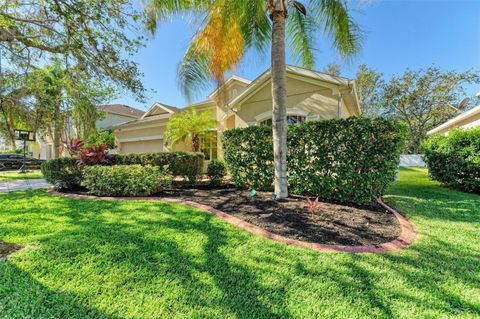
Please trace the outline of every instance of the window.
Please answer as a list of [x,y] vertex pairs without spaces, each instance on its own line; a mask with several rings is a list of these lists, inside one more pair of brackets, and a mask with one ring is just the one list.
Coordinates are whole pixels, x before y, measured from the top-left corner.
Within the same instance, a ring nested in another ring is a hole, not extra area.
[[266,119],[268,120],[264,120],[260,122],[260,125],[263,126],[271,126],[272,124],[272,119]]
[[295,115],[290,115],[288,116],[287,117],[287,124],[300,124],[304,122],[305,122],[306,118],[305,116]]
[[217,134],[216,130],[211,132],[207,133],[203,139],[202,137],[201,144],[201,151],[204,155],[205,156],[205,160],[208,160],[217,159],[218,155],[217,154]]
[[[305,116],[297,115],[288,115],[287,118],[287,124],[299,124],[305,122],[306,118]],[[261,121],[259,124],[262,126],[271,126],[272,124],[272,118]]]

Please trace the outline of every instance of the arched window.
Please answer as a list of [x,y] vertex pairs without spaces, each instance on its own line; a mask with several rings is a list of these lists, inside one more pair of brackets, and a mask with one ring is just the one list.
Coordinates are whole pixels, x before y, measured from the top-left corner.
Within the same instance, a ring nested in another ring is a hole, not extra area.
[[[287,115],[287,124],[300,124],[306,121],[306,116],[298,115]],[[259,125],[264,126],[271,126],[272,124],[272,119],[270,118],[268,119],[266,119],[259,122]]]

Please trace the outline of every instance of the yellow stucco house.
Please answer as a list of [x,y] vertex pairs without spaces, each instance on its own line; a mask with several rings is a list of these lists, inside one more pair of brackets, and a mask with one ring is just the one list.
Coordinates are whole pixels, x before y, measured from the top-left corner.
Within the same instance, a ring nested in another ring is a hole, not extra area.
[[447,135],[449,131],[456,128],[469,129],[477,127],[480,127],[480,105],[477,106],[467,111],[462,113],[440,125],[431,130],[427,132],[427,135],[431,135],[436,133],[440,133],[446,135]]
[[[254,125],[270,125],[272,114],[271,81],[270,69],[253,81],[247,80],[237,76],[232,76],[220,87],[208,96],[208,100],[185,107],[195,109],[199,112],[210,110],[217,121],[217,130],[211,134],[216,134],[217,138],[207,145],[201,145],[207,160],[222,156],[220,144],[221,135],[223,131],[234,128],[241,128]],[[287,66],[287,123],[299,123],[307,121],[352,117],[361,115],[356,89],[355,82],[346,78],[334,76],[293,66]],[[163,137],[169,117],[183,109],[160,103],[155,103],[140,119],[114,126],[114,130],[117,141],[118,152],[122,154],[131,153],[170,151],[164,144]],[[175,146],[172,150],[190,150],[189,145],[184,144]]]

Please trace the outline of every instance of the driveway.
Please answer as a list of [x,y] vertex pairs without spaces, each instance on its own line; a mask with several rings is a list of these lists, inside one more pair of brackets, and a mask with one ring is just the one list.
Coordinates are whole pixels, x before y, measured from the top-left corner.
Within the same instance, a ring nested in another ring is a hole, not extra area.
[[0,192],[5,192],[25,190],[30,190],[50,187],[51,185],[44,180],[46,179],[27,179],[25,180],[15,180],[0,182]]

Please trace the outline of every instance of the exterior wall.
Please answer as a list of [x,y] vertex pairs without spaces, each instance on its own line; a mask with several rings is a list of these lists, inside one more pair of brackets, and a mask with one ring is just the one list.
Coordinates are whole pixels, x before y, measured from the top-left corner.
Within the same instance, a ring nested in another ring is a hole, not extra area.
[[451,126],[445,128],[437,132],[437,133],[441,133],[447,135],[449,131],[453,129],[458,128],[468,129],[476,127],[480,127],[480,113],[477,113],[459,122],[458,122]]
[[[331,89],[327,88],[323,88],[316,85],[287,77],[287,98],[286,100],[287,108],[294,109],[299,109],[306,112],[307,116],[307,120],[313,120],[332,119],[338,117],[338,97],[334,96]],[[262,113],[271,112],[272,105],[271,94],[271,82],[267,81],[261,89],[242,103],[237,113],[236,122],[236,127],[244,127],[257,124],[257,116]]]
[[120,154],[137,153],[156,152],[160,152],[164,151],[164,147],[163,138],[158,140],[143,141],[131,142],[127,142],[121,143],[118,150]]
[[136,119],[136,117],[132,117],[116,114],[110,113],[106,113],[106,117],[97,121],[96,120],[96,125],[99,130],[104,130],[111,129],[112,126],[128,122]]
[[[306,116],[307,120],[319,120],[350,117],[358,114],[355,98],[351,96],[351,88],[328,85],[323,86],[318,84],[287,76],[287,114]],[[226,130],[234,128],[240,128],[258,124],[262,120],[271,118],[272,101],[271,96],[271,82],[269,80],[262,84],[258,84],[259,88],[239,104],[234,106],[234,109],[222,102],[221,95],[217,93],[211,96],[213,100],[188,107],[195,108],[198,112],[211,111],[217,122],[217,136],[218,158],[222,158],[221,139],[222,133]],[[166,151],[191,151],[191,141],[179,143],[170,149],[163,144],[163,138],[168,118],[158,120],[142,121],[135,124],[119,128],[115,130],[119,152],[124,154],[132,152],[136,153]],[[225,88],[225,95],[230,99],[244,91],[247,85],[243,83],[234,81]],[[342,96],[339,115],[339,94]]]

